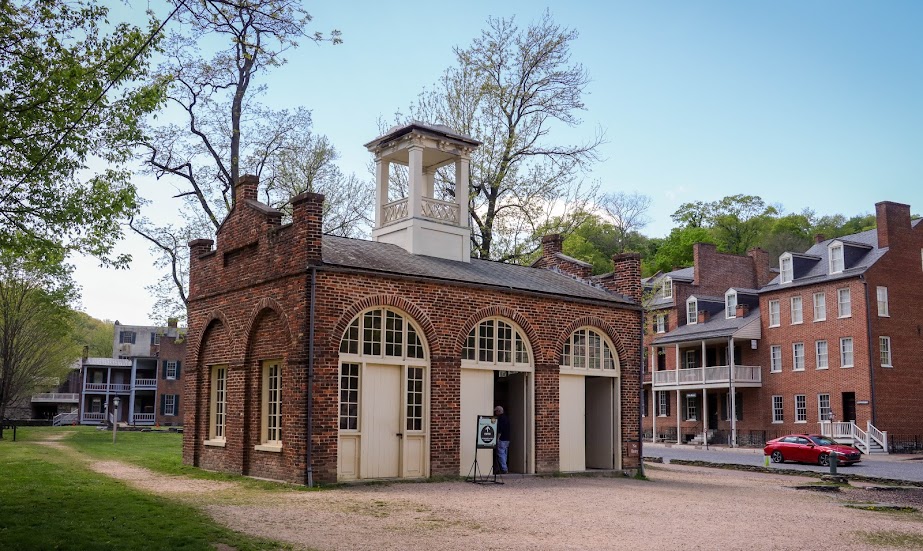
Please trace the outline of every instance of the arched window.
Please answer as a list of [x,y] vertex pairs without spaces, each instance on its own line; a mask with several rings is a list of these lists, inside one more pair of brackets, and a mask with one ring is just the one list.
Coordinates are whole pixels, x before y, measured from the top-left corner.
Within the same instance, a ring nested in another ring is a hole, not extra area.
[[503,369],[514,368],[518,366],[527,367],[531,366],[530,347],[520,329],[502,318],[487,318],[478,323],[468,334],[462,353],[462,362],[473,362],[481,365],[488,364],[499,365]]
[[562,356],[562,367],[571,370],[584,370],[602,375],[617,376],[619,369],[619,362],[618,357],[608,339],[594,328],[585,327],[574,331],[564,344]]
[[373,357],[426,359],[425,348],[416,328],[399,313],[386,308],[382,308],[367,311],[353,320],[344,332],[339,353]]

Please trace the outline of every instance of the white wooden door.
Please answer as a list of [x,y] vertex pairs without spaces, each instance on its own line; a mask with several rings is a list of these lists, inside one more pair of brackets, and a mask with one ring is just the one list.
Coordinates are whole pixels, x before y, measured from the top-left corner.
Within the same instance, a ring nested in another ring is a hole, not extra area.
[[[467,369],[461,369],[460,431],[460,454],[461,462],[458,470],[463,477],[467,475],[474,461],[477,415],[493,415],[494,385],[494,372],[489,370]],[[478,460],[482,474],[488,474],[493,463],[493,450],[478,450]]]
[[396,478],[400,475],[401,429],[401,410],[402,396],[401,392],[402,366],[368,365],[365,369],[362,386],[361,453],[360,465],[361,478]]
[[564,472],[575,471],[584,471],[586,467],[585,418],[585,378],[581,375],[560,375],[559,416],[560,422],[559,426],[560,464],[559,469]]
[[586,383],[586,426],[585,430],[586,446],[586,467],[600,469],[614,469],[614,430],[613,383],[616,379],[609,377],[585,377]]

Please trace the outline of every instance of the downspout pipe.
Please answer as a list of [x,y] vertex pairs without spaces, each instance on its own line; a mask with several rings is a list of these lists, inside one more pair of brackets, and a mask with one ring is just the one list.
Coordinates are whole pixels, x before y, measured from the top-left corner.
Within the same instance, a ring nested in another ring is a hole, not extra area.
[[[640,313],[639,336],[639,361],[640,365],[639,376],[639,405],[643,404],[645,391],[643,386],[646,364],[644,359],[644,355],[646,348],[644,344],[644,330],[646,310],[642,309]],[[643,417],[639,408],[638,424],[639,434],[639,472],[640,476],[645,477],[643,455]],[[653,398],[653,389],[652,391],[652,400]],[[653,408],[651,412],[653,415]]]
[[876,419],[875,383],[874,372],[874,351],[872,337],[872,319],[869,286],[864,274],[859,276],[864,287],[867,333],[867,341],[869,368],[870,390],[871,420],[871,424],[877,426]]
[[308,340],[308,351],[306,397],[306,481],[309,488],[314,486],[312,457],[313,453],[313,392],[314,370],[314,344],[316,297],[316,266],[310,266],[310,273],[309,323]]

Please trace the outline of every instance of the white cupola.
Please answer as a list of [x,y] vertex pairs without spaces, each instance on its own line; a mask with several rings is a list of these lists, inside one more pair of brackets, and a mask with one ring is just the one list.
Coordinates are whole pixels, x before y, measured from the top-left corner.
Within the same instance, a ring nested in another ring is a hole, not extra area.
[[[415,121],[395,128],[364,145],[375,156],[377,185],[375,220],[372,236],[375,241],[398,245],[411,253],[459,261],[470,262],[470,228],[468,224],[469,170],[471,153],[481,144],[477,140],[460,134],[443,125],[430,125]],[[454,200],[449,201],[437,199],[434,194],[437,169],[454,164]],[[408,167],[407,196],[389,202],[390,167],[392,163]]]

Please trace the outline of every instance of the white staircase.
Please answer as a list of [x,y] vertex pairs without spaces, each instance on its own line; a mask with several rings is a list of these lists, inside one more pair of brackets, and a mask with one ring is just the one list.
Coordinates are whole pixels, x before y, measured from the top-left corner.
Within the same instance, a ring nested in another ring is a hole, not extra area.
[[888,454],[887,431],[881,431],[868,422],[864,431],[851,421],[845,422],[828,422],[821,422],[821,434],[829,437],[840,443],[852,445],[865,454]]

